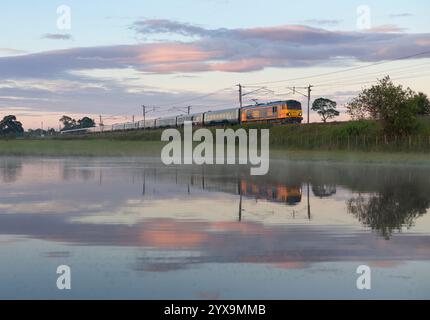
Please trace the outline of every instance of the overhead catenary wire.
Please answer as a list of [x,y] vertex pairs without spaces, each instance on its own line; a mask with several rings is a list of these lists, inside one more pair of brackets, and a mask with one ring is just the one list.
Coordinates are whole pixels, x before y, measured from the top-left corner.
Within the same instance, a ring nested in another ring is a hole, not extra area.
[[323,73],[307,76],[288,79],[271,81],[259,82],[244,84],[245,86],[256,85],[262,85],[266,84],[279,83],[293,81],[305,80],[310,79],[331,75],[347,72],[358,70],[375,66],[394,62],[395,61],[404,60],[424,55],[430,54],[430,50],[425,51],[411,55],[404,56],[393,59],[386,61],[381,61],[369,64],[343,69],[329,72]]
[[315,86],[325,86],[329,84],[344,84],[351,80],[360,81],[365,81],[369,77],[385,76],[389,73],[391,77],[404,74],[403,73],[409,74],[414,71],[428,71],[426,70],[414,70],[418,68],[422,68],[422,66],[430,64],[430,61],[428,62],[410,66],[403,66],[403,67],[374,72],[355,75],[347,77],[342,77],[334,79],[327,80],[326,82],[316,83]]

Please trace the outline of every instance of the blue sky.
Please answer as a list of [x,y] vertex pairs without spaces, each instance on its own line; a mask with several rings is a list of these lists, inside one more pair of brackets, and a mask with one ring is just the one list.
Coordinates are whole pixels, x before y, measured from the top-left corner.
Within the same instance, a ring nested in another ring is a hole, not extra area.
[[[234,84],[260,82],[304,77],[356,65],[392,60],[397,57],[430,50],[430,40],[428,16],[430,5],[427,1],[291,1],[271,0],[261,1],[195,0],[173,1],[74,1],[1,1],[0,21],[0,114],[14,113],[29,127],[38,127],[43,119],[47,126],[57,127],[61,114],[104,116],[106,123],[123,121],[138,113],[141,103],[159,107],[153,117],[173,112],[175,107],[185,107],[185,100],[191,100],[195,111],[233,106],[237,102]],[[393,78],[414,89],[430,93],[425,71],[430,69],[426,55],[414,60],[396,61],[343,76],[312,79],[313,83],[324,84],[314,93],[336,99],[341,106],[362,87],[362,83],[374,81],[378,77],[393,72]],[[311,80],[305,79],[301,82],[281,82],[268,88],[275,94],[248,96],[263,101],[286,97],[301,99],[288,94],[287,85],[307,85]],[[62,4],[71,8],[71,30],[57,29],[57,9]],[[365,4],[369,10],[369,25],[364,29],[357,29],[357,20],[364,18],[356,9]],[[194,98],[219,89],[226,89],[201,100]]]

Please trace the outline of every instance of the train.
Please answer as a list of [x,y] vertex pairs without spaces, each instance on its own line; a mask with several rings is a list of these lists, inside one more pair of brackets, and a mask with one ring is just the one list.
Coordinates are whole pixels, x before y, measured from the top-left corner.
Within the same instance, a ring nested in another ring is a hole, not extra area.
[[251,105],[240,108],[232,108],[206,112],[182,115],[161,117],[162,118],[152,119],[109,125],[95,127],[66,130],[62,130],[60,134],[80,134],[135,130],[144,129],[177,128],[183,127],[185,122],[190,122],[195,126],[207,126],[228,125],[258,123],[281,123],[279,124],[293,123],[300,124],[303,119],[302,106],[300,102],[295,100],[283,100],[271,102]]

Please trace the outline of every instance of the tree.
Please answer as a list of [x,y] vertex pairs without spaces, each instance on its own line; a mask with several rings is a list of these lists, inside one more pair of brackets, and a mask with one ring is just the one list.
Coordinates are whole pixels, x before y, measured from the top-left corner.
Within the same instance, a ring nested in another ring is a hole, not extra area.
[[424,116],[426,115],[430,115],[430,102],[426,94],[419,92],[412,97],[409,102],[416,106],[417,110],[417,114],[420,115]]
[[21,122],[17,121],[16,117],[13,115],[9,115],[4,117],[2,121],[0,121],[0,134],[22,134],[24,131],[23,127]]
[[389,135],[406,135],[411,133],[417,126],[417,105],[410,100],[414,97],[414,93],[410,88],[404,89],[401,85],[395,86],[388,75],[368,89],[365,89],[347,105],[348,112],[353,119],[362,119],[371,118],[383,121],[384,131]]
[[336,106],[337,104],[336,102],[329,99],[323,98],[319,98],[314,101],[312,106],[312,110],[317,112],[321,117],[323,122],[326,123],[327,119],[328,120],[340,115],[339,111],[336,110]]
[[86,128],[95,127],[96,125],[94,120],[89,118],[90,117],[85,117],[79,120],[78,121],[78,127],[81,128]]
[[69,130],[81,128],[86,128],[95,127],[96,125],[94,120],[89,118],[90,117],[84,117],[81,119],[77,121],[71,117],[67,116],[64,115],[60,120],[63,124],[63,130]]
[[63,130],[68,130],[75,129],[77,125],[76,120],[71,118],[71,117],[65,115],[64,114],[60,120],[59,120],[63,125]]

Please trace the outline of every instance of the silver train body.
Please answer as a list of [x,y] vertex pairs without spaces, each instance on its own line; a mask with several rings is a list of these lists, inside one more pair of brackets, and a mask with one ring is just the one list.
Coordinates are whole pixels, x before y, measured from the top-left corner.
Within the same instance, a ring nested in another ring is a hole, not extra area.
[[142,120],[135,122],[131,122],[108,125],[89,128],[66,130],[61,131],[61,134],[66,135],[73,135],[98,133],[120,131],[166,128],[178,128],[182,127],[186,121],[192,122],[193,126],[206,126],[234,124],[238,124],[240,121],[240,108],[232,108],[223,110],[211,111],[200,113],[165,117],[154,119]]

